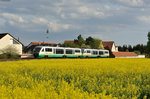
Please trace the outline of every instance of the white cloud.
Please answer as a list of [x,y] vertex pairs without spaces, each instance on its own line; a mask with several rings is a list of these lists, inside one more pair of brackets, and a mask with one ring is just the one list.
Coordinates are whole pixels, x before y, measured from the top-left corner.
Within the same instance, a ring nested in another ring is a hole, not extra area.
[[62,31],[67,30],[71,27],[70,26],[69,24],[61,24],[54,22],[49,22],[49,25],[50,31],[54,32],[58,32]]
[[60,15],[62,19],[65,19],[65,17],[66,19],[65,14],[62,14]]
[[106,15],[104,13],[99,11],[95,11],[94,14],[96,17],[100,17]]
[[23,12],[27,12],[30,11],[26,8],[15,8],[16,11]]
[[[76,13],[72,13],[69,15],[73,18],[81,18],[79,19],[83,18],[81,19],[87,19],[92,17],[93,18],[103,18],[109,16],[104,13],[106,12],[102,12],[104,11],[99,8],[92,6],[94,5],[91,6],[87,5],[89,6],[81,6],[78,8]],[[110,9],[108,5],[106,9]]]
[[14,14],[8,13],[3,13],[0,15],[7,19],[11,21],[13,21],[21,23],[25,22],[23,18],[20,16]]
[[81,6],[83,7],[79,7],[78,9],[80,13],[88,14],[89,12],[89,8],[85,6]]
[[146,23],[150,23],[150,16],[141,16],[136,18],[141,21]]
[[5,22],[5,20],[1,19],[0,20],[0,26],[4,26]]
[[39,17],[41,18],[39,18],[35,17],[37,18],[33,18],[32,21],[33,23],[38,24],[47,24],[48,22],[49,21],[44,18]]
[[104,8],[108,10],[112,9],[111,8],[109,5],[105,5]]
[[142,0],[117,0],[117,2],[130,6],[142,6],[144,3],[144,1]]
[[[108,35],[114,32],[114,39],[118,40],[116,39],[120,38],[115,33],[121,34],[123,30],[124,32],[126,30],[129,34],[133,32],[129,32],[128,31],[135,27],[140,31],[140,29],[145,28],[142,30],[149,30],[148,26],[143,26],[145,27],[139,28],[139,27],[136,23],[135,17],[139,16],[141,16],[137,18],[141,23],[144,22],[150,23],[149,5],[148,0],[40,0],[36,1],[34,0],[30,0],[30,2],[25,0],[20,1],[18,0],[12,0],[12,2],[5,4],[0,4],[0,28],[1,28],[7,31],[9,29],[13,32],[19,31],[23,33],[27,36],[28,35],[24,33],[32,33],[27,37],[32,37],[30,38],[35,39],[30,35],[36,35],[33,33],[39,33],[38,37],[40,38],[41,37],[40,33],[42,32],[40,31],[45,31],[45,28],[48,28],[47,25],[49,26],[49,30],[52,32],[61,32],[60,36],[62,37],[61,39],[65,38],[66,34],[73,33],[69,35],[68,34],[68,38],[72,36],[72,34],[77,32],[87,34],[93,33],[92,36],[96,37],[100,36],[99,37],[103,36],[102,39],[105,37],[112,38],[112,35]],[[114,26],[118,27],[118,24],[125,24],[125,26],[131,26],[132,23],[132,27],[126,28],[120,28],[120,27],[116,29]],[[137,7],[138,8],[133,8],[133,7]],[[6,13],[6,12],[10,12],[11,13]],[[58,35],[53,35],[56,36]]]
[[72,13],[70,14],[71,18],[74,18],[72,19],[77,18],[78,18],[78,15],[76,13]]

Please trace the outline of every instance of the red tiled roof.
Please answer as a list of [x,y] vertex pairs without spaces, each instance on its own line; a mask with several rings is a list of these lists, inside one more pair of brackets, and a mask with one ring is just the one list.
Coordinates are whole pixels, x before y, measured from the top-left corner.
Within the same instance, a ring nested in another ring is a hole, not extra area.
[[132,52],[112,52],[115,57],[125,57],[138,56],[136,53]]
[[71,41],[64,41],[64,43],[74,43],[74,40],[69,40]]
[[114,41],[103,41],[103,44],[105,49],[109,48],[111,50],[114,43]]
[[39,42],[31,42],[33,46],[34,45],[58,45],[55,43],[51,43]]

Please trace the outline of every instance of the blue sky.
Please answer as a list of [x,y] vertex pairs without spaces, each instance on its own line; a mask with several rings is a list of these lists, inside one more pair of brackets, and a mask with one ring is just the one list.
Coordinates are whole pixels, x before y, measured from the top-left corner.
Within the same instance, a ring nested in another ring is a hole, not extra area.
[[[31,42],[43,42],[60,43],[66,40],[72,40],[76,38],[80,34],[85,38],[90,36],[101,39],[105,41],[115,41],[116,45],[131,44],[131,45],[142,44],[146,44],[147,40],[147,34],[150,30],[150,0],[9,0],[0,0],[0,33],[4,33],[8,32],[17,38],[19,37],[21,42],[25,45],[27,45]],[[49,39],[46,39],[46,30],[49,29]]]

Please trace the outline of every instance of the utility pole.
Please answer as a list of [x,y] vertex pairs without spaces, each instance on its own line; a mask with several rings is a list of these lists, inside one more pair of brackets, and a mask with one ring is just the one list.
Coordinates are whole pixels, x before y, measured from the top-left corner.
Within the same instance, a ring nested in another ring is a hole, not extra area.
[[46,37],[47,41],[49,38],[48,33],[49,35],[49,29],[47,29],[46,32]]

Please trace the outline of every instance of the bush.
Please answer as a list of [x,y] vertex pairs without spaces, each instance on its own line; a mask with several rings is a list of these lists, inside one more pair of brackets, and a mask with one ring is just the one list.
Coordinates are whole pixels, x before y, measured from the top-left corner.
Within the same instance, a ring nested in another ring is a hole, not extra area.
[[19,59],[20,57],[20,55],[7,53],[2,54],[0,55],[0,59]]
[[11,46],[7,47],[6,48],[1,50],[0,52],[1,54],[0,55],[0,59],[16,59],[20,58],[20,55],[18,55],[18,50],[15,48]]

